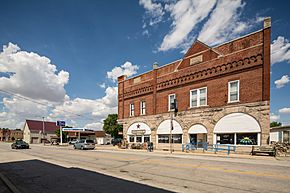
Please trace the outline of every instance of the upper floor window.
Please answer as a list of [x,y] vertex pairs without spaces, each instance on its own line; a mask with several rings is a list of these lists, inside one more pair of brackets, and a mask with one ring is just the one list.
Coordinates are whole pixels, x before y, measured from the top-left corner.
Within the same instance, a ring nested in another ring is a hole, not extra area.
[[203,88],[195,89],[190,91],[190,107],[196,107],[203,106],[207,105],[207,88],[205,87]]
[[173,108],[174,104],[175,94],[172,94],[168,95],[168,110],[170,111],[175,110]]
[[145,115],[146,111],[146,105],[145,101],[141,101],[140,104],[140,115]]
[[237,81],[230,81],[228,84],[228,102],[238,102],[239,100],[239,80],[235,80]]
[[130,105],[130,116],[134,116],[134,104],[132,102]]

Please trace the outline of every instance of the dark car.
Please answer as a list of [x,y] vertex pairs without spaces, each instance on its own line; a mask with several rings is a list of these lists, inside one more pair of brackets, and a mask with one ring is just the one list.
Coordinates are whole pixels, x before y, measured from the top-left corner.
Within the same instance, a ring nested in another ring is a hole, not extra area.
[[111,143],[113,146],[117,145],[117,144],[122,142],[122,139],[120,138],[114,138],[116,139],[112,139]]
[[11,143],[11,148],[14,149],[29,149],[29,144],[22,140],[16,140],[12,145]]

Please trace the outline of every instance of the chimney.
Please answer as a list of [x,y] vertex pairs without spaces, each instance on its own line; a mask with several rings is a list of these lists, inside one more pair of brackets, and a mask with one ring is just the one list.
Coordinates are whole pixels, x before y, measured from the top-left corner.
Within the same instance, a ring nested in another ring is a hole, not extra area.
[[268,17],[264,19],[264,29],[271,27],[271,17]]
[[122,75],[118,77],[118,82],[125,81],[127,76],[126,75]]
[[153,64],[153,69],[157,69],[158,68],[158,64],[159,63],[155,62]]

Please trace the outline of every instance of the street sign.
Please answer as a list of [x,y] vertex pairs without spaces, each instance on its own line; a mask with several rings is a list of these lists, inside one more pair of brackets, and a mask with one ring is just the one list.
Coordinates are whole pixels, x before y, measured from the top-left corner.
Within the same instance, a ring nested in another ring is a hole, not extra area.
[[64,127],[65,125],[65,121],[57,121],[57,126],[61,126]]

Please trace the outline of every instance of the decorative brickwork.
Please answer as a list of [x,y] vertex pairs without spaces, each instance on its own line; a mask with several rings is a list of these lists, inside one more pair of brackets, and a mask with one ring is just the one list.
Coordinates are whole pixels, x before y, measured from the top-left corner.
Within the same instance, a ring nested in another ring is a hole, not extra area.
[[[123,124],[124,132],[124,137],[126,137],[126,131],[131,124],[139,121],[147,124],[151,129],[151,141],[156,144],[159,149],[165,148],[169,145],[157,143],[157,129],[159,124],[170,117],[168,110],[168,95],[174,94],[178,103],[178,116],[174,118],[181,126],[183,130],[183,139],[182,143],[188,143],[188,129],[194,124],[201,124],[207,128],[207,143],[214,143],[214,134],[213,129],[217,121],[228,114],[238,112],[250,115],[256,120],[260,126],[261,130],[259,134],[261,144],[266,144],[269,136],[269,113],[270,109],[269,105],[270,97],[270,36],[271,28],[269,27],[229,42],[214,47],[210,47],[199,41],[194,43],[182,59],[158,68],[155,67],[153,70],[133,78],[127,79],[123,76],[118,78],[118,121]],[[207,87],[207,101],[206,106],[191,108],[190,101],[190,90]],[[228,82],[239,80],[239,100],[234,103],[229,103]],[[145,115],[140,115],[140,101],[146,101],[146,111]],[[129,104],[134,104],[135,110],[134,117],[129,116]],[[175,148],[180,150],[181,144],[174,144]],[[191,65],[190,60],[194,61]]]

